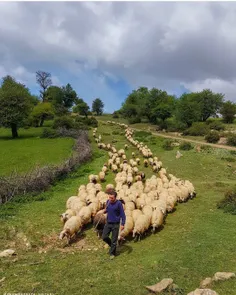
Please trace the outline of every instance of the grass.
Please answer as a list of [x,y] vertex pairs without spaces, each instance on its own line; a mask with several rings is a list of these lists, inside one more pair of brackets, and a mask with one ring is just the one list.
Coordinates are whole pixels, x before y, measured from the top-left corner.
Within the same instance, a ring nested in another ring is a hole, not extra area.
[[26,130],[21,128],[19,131],[19,139],[11,139],[10,130],[1,128],[0,131],[0,152],[1,156],[0,165],[0,176],[5,176],[10,174],[11,172],[16,171],[20,173],[26,172],[32,169],[37,165],[43,166],[47,164],[55,164],[59,163],[70,156],[74,140],[69,138],[43,139],[39,137],[42,131],[42,128],[31,128]]
[[[163,230],[138,242],[127,242],[120,248],[121,254],[114,261],[110,261],[101,241],[96,236],[92,229],[88,228],[80,240],[69,248],[63,248],[64,242],[59,242],[57,238],[62,226],[59,221],[59,214],[65,210],[65,203],[68,198],[76,193],[79,185],[87,183],[89,174],[99,172],[101,167],[107,160],[107,155],[105,151],[97,149],[96,145],[92,142],[94,151],[93,160],[82,166],[66,180],[60,182],[49,191],[41,194],[43,201],[34,201],[24,204],[13,202],[0,207],[0,215],[1,219],[0,228],[0,249],[6,249],[11,247],[17,251],[17,259],[14,263],[14,257],[1,259],[0,272],[0,277],[7,277],[2,284],[2,292],[26,292],[64,294],[112,295],[128,294],[145,295],[149,293],[143,285],[151,285],[166,277],[172,277],[175,283],[184,289],[185,294],[197,288],[201,280],[214,274],[218,271],[229,271],[236,272],[236,254],[235,250],[236,238],[235,232],[236,224],[235,216],[227,214],[216,208],[216,203],[222,198],[225,190],[235,182],[235,174],[236,166],[235,162],[231,162],[231,168],[222,157],[236,157],[228,152],[210,148],[208,152],[198,153],[194,150],[180,152],[184,155],[179,159],[175,158],[177,147],[170,151],[164,151],[161,147],[165,139],[161,138],[150,137],[149,148],[159,157],[167,171],[183,179],[188,179],[193,182],[197,192],[197,197],[193,200],[183,204],[178,204],[176,211],[168,216]],[[231,295],[235,294],[236,280],[214,284],[214,290],[220,294]],[[103,134],[102,138],[104,142],[111,142],[114,136],[111,132],[119,128],[100,124],[97,132]],[[33,248],[26,250],[23,246],[22,238],[17,239],[14,231],[23,232],[30,241]],[[123,135],[119,134],[115,136],[118,141],[115,145],[119,148],[123,148],[126,141]],[[104,185],[113,181],[115,175],[110,172]],[[152,173],[149,168],[141,168],[149,177]],[[138,154],[136,149],[130,147],[127,153],[129,158],[134,150]],[[144,138],[145,134],[139,133],[137,138]],[[84,245],[83,251],[75,248]]]

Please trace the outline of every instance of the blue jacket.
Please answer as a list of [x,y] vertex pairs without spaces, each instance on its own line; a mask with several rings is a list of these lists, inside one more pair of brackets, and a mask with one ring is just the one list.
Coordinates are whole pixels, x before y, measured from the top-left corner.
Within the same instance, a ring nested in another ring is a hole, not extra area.
[[122,203],[118,200],[117,199],[115,203],[112,203],[108,200],[107,199],[106,206],[106,211],[104,212],[107,212],[107,222],[117,223],[121,222],[120,221],[121,218],[122,220],[121,224],[124,225],[126,220],[126,218],[123,207]]

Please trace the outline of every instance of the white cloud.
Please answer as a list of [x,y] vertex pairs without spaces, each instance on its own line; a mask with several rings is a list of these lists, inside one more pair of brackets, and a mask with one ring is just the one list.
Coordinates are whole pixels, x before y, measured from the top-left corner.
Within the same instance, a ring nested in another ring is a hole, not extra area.
[[[0,2],[0,73],[11,73],[31,84],[35,82],[35,70],[44,69],[51,72],[55,76],[59,76],[58,71],[62,71],[64,75],[89,79],[83,83],[92,89],[91,81],[112,94],[115,100],[115,92],[106,83],[106,79],[98,74],[93,74],[92,78],[87,74],[89,70],[98,72],[116,81],[120,76],[134,87],[142,85],[159,87],[171,91],[181,83],[192,90],[210,85],[219,91],[225,93],[227,99],[235,100],[234,83],[236,79],[236,53],[234,49],[236,44],[236,37],[234,33],[236,26],[236,3],[232,2],[225,3],[197,2],[76,2]],[[54,82],[60,84],[59,78],[54,77]]]

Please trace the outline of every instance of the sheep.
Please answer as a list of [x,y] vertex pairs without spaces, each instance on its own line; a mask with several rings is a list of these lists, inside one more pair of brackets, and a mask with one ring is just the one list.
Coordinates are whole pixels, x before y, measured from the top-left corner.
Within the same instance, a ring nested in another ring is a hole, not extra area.
[[125,237],[129,235],[132,231],[134,227],[134,225],[133,218],[130,216],[126,216],[126,222],[123,230],[119,232],[118,241],[119,242],[121,240],[125,240]]
[[98,176],[96,175],[89,175],[89,182],[92,183],[96,184],[98,180]]
[[125,149],[127,150],[128,149],[128,145],[126,143],[125,145]]
[[135,203],[131,201],[127,201],[129,202],[125,202],[125,210],[130,210],[131,211],[135,210]]
[[139,240],[141,239],[141,235],[147,230],[148,230],[150,224],[149,217],[146,215],[142,214],[139,216],[138,217],[134,223],[133,236],[134,237],[135,237],[137,233],[139,236]]
[[132,217],[134,221],[134,223],[135,223],[138,217],[143,214],[141,210],[137,209],[136,209],[132,211]]
[[73,216],[65,222],[63,229],[60,234],[58,238],[62,240],[65,236],[67,239],[67,244],[69,244],[70,243],[72,238],[80,231],[81,231],[82,226],[82,222],[80,217],[78,216]]
[[140,159],[138,158],[136,158],[136,161],[139,166],[140,163]]
[[91,222],[91,207],[87,206],[83,206],[77,214],[77,217],[78,215],[81,219],[81,221],[83,225],[87,224]]
[[107,214],[104,214],[103,211],[102,209],[101,211],[97,212],[95,216],[94,215],[93,224],[94,229],[97,233],[98,238],[100,238],[105,225],[107,220]]
[[61,219],[61,221],[64,225],[66,221],[71,218],[71,217],[76,215],[76,212],[73,210],[69,209],[68,208],[65,212],[60,215]]
[[72,204],[74,200],[78,201],[81,199],[77,196],[72,196],[67,200],[66,204],[66,208],[69,209],[71,209],[71,204]]
[[132,152],[132,157],[135,158],[135,152]]
[[112,184],[107,184],[106,186],[106,190],[110,189],[114,189],[114,185]]
[[118,169],[117,165],[113,164],[112,167],[111,167],[113,172],[116,173],[117,173]]
[[148,216],[150,223],[152,218],[153,208],[149,205],[145,205],[142,209],[143,214],[147,216],[147,218]]
[[99,180],[102,182],[106,181],[105,180],[105,172],[101,171],[100,173],[99,171]]
[[164,215],[162,211],[163,210],[161,210],[157,208],[157,209],[154,210],[152,216],[151,223],[153,234],[157,228],[158,228],[163,224],[164,220]]

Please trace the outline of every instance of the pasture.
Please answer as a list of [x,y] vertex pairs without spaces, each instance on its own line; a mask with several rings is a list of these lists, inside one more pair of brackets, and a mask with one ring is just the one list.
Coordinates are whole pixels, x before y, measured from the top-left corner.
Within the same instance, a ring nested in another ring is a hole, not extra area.
[[[216,209],[216,204],[223,196],[225,190],[236,182],[236,167],[235,154],[229,151],[210,148],[198,153],[193,149],[189,151],[180,151],[184,155],[179,159],[175,158],[177,147],[170,151],[164,151],[162,147],[164,139],[152,136],[141,132],[137,133],[136,138],[148,145],[155,155],[159,157],[167,171],[180,178],[190,180],[195,187],[197,194],[196,198],[185,203],[178,204],[175,212],[168,214],[163,229],[142,239],[140,242],[128,241],[120,247],[120,255],[110,261],[103,242],[97,238],[96,234],[89,225],[77,241],[68,247],[64,247],[65,241],[58,241],[58,235],[62,227],[59,218],[59,214],[65,211],[66,200],[71,196],[77,194],[78,186],[88,183],[88,174],[97,174],[108,158],[107,152],[98,149],[90,131],[93,153],[93,160],[83,165],[66,179],[57,183],[54,187],[36,197],[30,202],[11,202],[0,207],[0,233],[0,249],[14,248],[18,256],[7,258],[1,258],[0,273],[0,278],[5,277],[2,287],[3,293],[26,292],[62,294],[115,295],[125,294],[130,295],[144,295],[149,294],[143,285],[151,285],[164,278],[171,277],[182,290],[181,294],[185,294],[197,288],[201,280],[214,274],[218,271],[229,271],[236,272],[236,237],[235,233],[236,223],[236,217]],[[100,122],[97,133],[102,135],[102,142],[109,143],[114,139],[118,140],[114,145],[118,148],[124,148],[124,144],[128,143],[124,136],[124,130],[116,126],[111,126]],[[236,280],[216,283],[212,288],[220,294],[229,295],[235,294]],[[0,161],[3,173],[8,174],[11,169],[7,166],[7,153]],[[31,156],[23,161],[18,161],[18,165],[31,167],[37,157],[33,161]],[[103,187],[109,183],[113,183],[115,175],[110,170]],[[137,153],[137,149],[130,145],[126,154],[129,159],[133,151]],[[57,161],[63,158],[61,153],[51,146],[53,153],[57,155]],[[45,161],[52,159],[47,148],[39,154],[45,153]],[[147,177],[154,173],[148,168],[141,167]],[[25,236],[30,246],[25,245]],[[21,138],[22,144],[28,139]],[[67,151],[66,157],[70,149],[67,144]],[[68,145],[71,140],[64,140]],[[8,140],[9,147],[13,141]],[[32,151],[36,147],[32,144]],[[62,146],[62,141],[58,145]]]
[[41,133],[43,128],[19,129],[19,138],[13,140],[11,137],[11,133],[9,129],[0,128],[0,152],[1,156],[0,165],[0,176],[5,176],[10,174],[14,171],[20,173],[26,172],[31,170],[35,168],[35,166],[43,166],[49,164],[58,164],[71,155],[74,140],[70,138],[60,138],[50,139],[40,138]]

